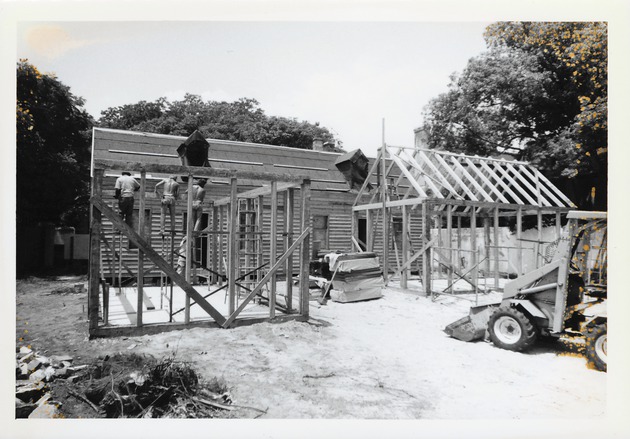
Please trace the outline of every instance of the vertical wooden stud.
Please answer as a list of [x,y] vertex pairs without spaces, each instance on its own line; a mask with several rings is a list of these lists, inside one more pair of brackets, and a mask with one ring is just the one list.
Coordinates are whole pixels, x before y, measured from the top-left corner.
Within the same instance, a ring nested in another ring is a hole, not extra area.
[[500,263],[499,258],[499,240],[500,236],[499,231],[500,231],[499,226],[499,208],[495,206],[494,213],[494,222],[493,226],[494,230],[494,272],[495,288],[499,288],[499,267]]
[[[309,313],[309,273],[310,251],[310,233],[303,241],[300,247],[301,251],[300,270],[300,314],[305,317],[308,317]],[[311,191],[309,179],[305,179],[301,186],[301,195],[302,199],[301,214],[301,230],[303,231],[309,228],[310,224],[310,191]]]
[[452,294],[453,288],[452,289],[453,280],[453,271],[454,261],[453,259],[454,251],[452,248],[452,205],[448,204],[446,207],[447,222],[446,227],[448,252],[448,256],[449,266],[447,272],[447,279],[448,285],[450,285],[449,289]]
[[[402,265],[404,266],[410,258],[409,251],[409,233],[408,235],[409,225],[408,206],[405,205],[401,206],[402,212]],[[408,288],[408,282],[409,268],[404,268],[401,274],[401,286],[404,290]]]
[[[93,205],[91,205],[90,254],[90,259],[88,303],[88,309],[89,331],[92,332],[98,328],[99,308],[99,299],[100,247],[100,237],[102,225],[102,213]],[[103,169],[93,169],[92,194],[96,196],[102,196],[102,189]]]
[[[289,188],[287,191],[287,201],[285,206],[287,229],[287,244],[285,250],[289,248],[293,242],[294,218],[294,188]],[[292,310],[293,280],[293,266],[294,262],[293,253],[287,258],[286,265],[286,278],[287,310]]]
[[228,279],[229,305],[229,314],[232,314],[236,308],[236,277],[238,262],[238,233],[239,219],[238,217],[237,178],[231,178],[231,191],[229,208],[230,210],[229,216],[228,253],[228,271],[227,275]]
[[[276,263],[277,255],[277,230],[278,226],[277,215],[278,200],[277,189],[277,181],[271,181],[271,204],[270,247],[270,265],[274,265]],[[270,318],[275,318],[276,298],[276,275],[275,271],[272,275],[270,282],[269,304],[270,312]]]
[[523,266],[523,255],[522,232],[522,207],[518,207],[517,211],[516,224],[517,253],[517,262],[518,276],[524,275]]
[[[191,283],[191,273],[193,254],[193,230],[194,226],[192,209],[193,203],[193,176],[189,172],[188,177],[187,200],[187,217],[186,234],[185,257],[186,255],[185,264],[185,278],[187,282]],[[190,297],[186,293],[185,300],[185,323],[190,323]]]
[[[138,248],[138,263],[137,286],[137,313],[136,315],[137,319],[136,323],[137,327],[143,326],[143,291],[144,269],[144,254],[142,250]],[[145,217],[145,207],[146,185],[146,170],[141,170],[141,179],[139,193],[139,205],[138,228],[138,234],[144,239],[146,240],[144,227]]]

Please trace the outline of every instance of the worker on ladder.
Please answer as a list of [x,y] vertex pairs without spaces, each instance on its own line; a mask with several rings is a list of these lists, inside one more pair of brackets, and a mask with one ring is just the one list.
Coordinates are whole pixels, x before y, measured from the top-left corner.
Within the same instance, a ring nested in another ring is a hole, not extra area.
[[[179,185],[176,180],[176,176],[172,175],[158,182],[155,187],[155,194],[161,198],[160,232],[164,234],[165,217],[167,209],[170,214],[170,219],[171,233],[174,233],[175,229],[175,213],[176,201],[179,195]],[[162,194],[160,194],[158,190],[159,186],[164,186]]]

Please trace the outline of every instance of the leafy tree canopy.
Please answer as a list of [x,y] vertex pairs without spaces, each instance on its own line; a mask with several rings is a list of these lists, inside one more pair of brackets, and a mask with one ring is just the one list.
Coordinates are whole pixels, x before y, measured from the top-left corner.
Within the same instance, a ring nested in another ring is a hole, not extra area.
[[234,102],[203,101],[199,95],[186,94],[183,100],[171,102],[164,98],[151,102],[141,101],[137,103],[110,108],[102,112],[98,125],[104,127],[176,135],[187,136],[197,129],[206,137],[218,139],[270,144],[305,149],[311,149],[314,138],[321,138],[324,142],[332,146],[332,150],[340,151],[341,142],[335,139],[331,132],[317,123],[313,124],[304,121],[300,122],[293,118],[266,116],[255,99],[242,98]]
[[87,206],[84,201],[89,192],[89,172],[92,117],[82,108],[84,101],[73,95],[68,87],[51,74],[44,74],[26,60],[20,60],[17,65],[17,156],[16,160],[17,176],[17,224],[34,223],[45,221],[78,226],[79,218],[86,218]]
[[606,208],[607,138],[607,28],[605,23],[571,22],[554,23],[500,22],[489,26],[484,34],[488,50],[470,61],[462,73],[452,75],[448,91],[431,101],[424,112],[424,127],[430,147],[483,155],[507,154],[517,159],[530,161],[567,190],[575,201],[583,207]]

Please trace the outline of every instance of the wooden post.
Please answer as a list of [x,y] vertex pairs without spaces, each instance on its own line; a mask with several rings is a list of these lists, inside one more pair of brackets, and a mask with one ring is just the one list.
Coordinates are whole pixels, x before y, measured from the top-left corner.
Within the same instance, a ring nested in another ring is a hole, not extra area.
[[[477,231],[476,224],[476,208],[472,206],[470,215],[471,247],[471,260],[473,268],[472,274],[472,278],[474,286],[475,295],[477,298],[478,290],[478,263],[477,242],[476,235]],[[477,306],[477,299],[475,303]]]
[[453,271],[454,261],[453,259],[454,251],[452,248],[452,205],[448,204],[446,207],[447,222],[446,226],[447,230],[447,244],[449,249],[448,254],[449,267],[447,271],[447,279],[448,285],[450,285],[449,289],[452,293],[453,275]]
[[490,236],[490,217],[483,217],[484,237],[484,241],[485,265],[484,276],[486,279],[489,275],[491,269],[490,252],[491,241]]
[[499,237],[500,239],[499,230],[499,208],[495,206],[494,213],[494,270],[495,288],[499,288],[499,263],[500,265],[499,256]]
[[[289,188],[286,193],[286,202],[285,207],[286,217],[287,243],[285,251],[290,247],[293,242],[294,218],[294,188]],[[292,282],[293,276],[293,256],[292,254],[287,258],[286,265],[286,290],[287,298],[286,300],[287,310],[291,311],[292,307],[292,300],[293,286]]]
[[[271,181],[271,211],[270,234],[270,265],[274,265],[276,263],[277,253],[277,206],[278,202],[277,187],[277,181]],[[276,273],[274,272],[271,278],[270,283],[269,303],[270,319],[275,318],[276,296]]]
[[462,267],[462,258],[461,254],[462,244],[462,218],[461,216],[457,216],[457,268],[459,271]]
[[219,222],[218,217],[219,213],[219,207],[212,205],[212,222],[211,231],[215,233],[210,234],[212,248],[210,249],[211,253],[211,259],[212,269],[214,273],[212,273],[213,284],[220,283],[217,275],[220,271],[219,266],[220,266],[218,252],[218,239],[221,239],[221,235],[216,235],[219,230]]
[[[351,215],[351,234],[350,251],[351,253],[354,249],[353,241],[359,242],[358,237],[358,212],[352,210]],[[359,249],[356,249],[356,251],[360,251],[360,247]]]
[[[308,318],[309,312],[309,273],[310,251],[310,233],[304,240],[301,245],[300,276],[300,315]],[[303,231],[310,227],[310,179],[305,179],[301,186],[302,205],[301,206],[301,230]]]
[[387,191],[386,164],[385,160],[387,153],[385,144],[383,140],[381,159],[381,186],[382,208],[382,230],[383,246],[382,250],[383,258],[382,264],[383,268],[383,274],[385,285],[388,283],[389,269],[389,227],[390,219],[386,205],[388,196]]
[[536,268],[540,268],[543,264],[542,247],[543,247],[542,238],[542,211],[538,209],[537,216],[537,245]]
[[516,224],[517,253],[517,262],[518,276],[520,276],[524,273],[523,270],[523,258],[522,235],[522,207],[518,207],[517,211]]
[[[422,266],[423,270],[422,277],[423,286],[425,291],[425,296],[429,297],[432,293],[431,278],[431,248],[427,247],[423,255]],[[430,233],[431,229],[430,224],[431,220],[429,216],[428,207],[426,202],[422,202],[422,219],[423,241],[423,246],[430,241]]]
[[[144,252],[139,248],[138,251],[138,263],[137,286],[137,320],[136,324],[138,328],[143,326],[143,291],[144,269]],[[138,232],[141,237],[145,238],[144,222],[145,220],[145,206],[146,184],[146,170],[141,170],[141,179],[139,193],[139,204],[138,227]]]
[[561,213],[560,212],[556,212],[555,217],[555,226],[556,238],[558,241],[561,237],[562,233],[561,217]]
[[[98,328],[99,308],[99,301],[100,251],[100,237],[102,225],[101,218],[101,211],[95,206],[91,204],[90,255],[90,260],[88,302],[88,309],[89,331],[92,332]],[[92,181],[92,195],[101,196],[102,192],[103,169],[94,169]]]
[[[264,227],[264,196],[260,195],[262,196],[258,196],[256,223],[257,225],[256,230],[258,233],[258,245],[256,259],[256,267],[260,267],[264,263],[263,258],[264,250],[264,238],[263,233]],[[264,275],[262,270],[258,270],[256,276],[257,282],[261,281]]]
[[371,209],[366,211],[366,248],[368,252],[373,252],[374,248],[374,239],[373,239],[375,231],[374,224],[374,215]]
[[239,220],[238,216],[237,179],[235,178],[231,178],[231,200],[229,206],[230,211],[228,221],[229,219],[228,250],[228,271],[227,275],[228,279],[229,305],[229,314],[232,314],[236,308],[236,277],[238,262],[238,232]]
[[[188,176],[187,201],[187,214],[186,237],[185,254],[186,258],[185,267],[185,278],[188,283],[191,283],[191,271],[193,255],[192,249],[193,247],[193,228],[194,226],[192,209],[193,203],[193,176],[189,172]],[[186,294],[185,301],[185,322],[187,325],[190,321],[190,297]]]
[[[408,210],[408,206],[404,205],[401,206],[402,212],[402,267],[406,264],[410,257],[409,250],[409,239],[408,229],[409,225]],[[404,289],[408,289],[408,278],[409,268],[402,269],[400,285]]]
[[[219,206],[219,218],[218,223],[219,231],[221,232],[218,236],[218,248],[219,246],[218,255],[218,261],[217,259],[218,268],[217,272],[227,276],[227,273],[224,272],[225,268],[223,262],[225,260],[227,260],[224,253],[225,252],[224,241],[225,236],[223,232],[225,231],[225,206]],[[219,277],[219,283],[223,284],[224,277]]]

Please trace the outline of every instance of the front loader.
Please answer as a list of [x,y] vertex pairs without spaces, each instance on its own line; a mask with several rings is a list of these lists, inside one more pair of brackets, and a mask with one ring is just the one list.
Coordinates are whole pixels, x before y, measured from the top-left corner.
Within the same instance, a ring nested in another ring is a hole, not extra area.
[[567,233],[560,240],[552,260],[541,267],[525,274],[505,285],[503,297],[500,303],[471,308],[470,315],[449,325],[444,330],[451,336],[466,341],[470,341],[488,336],[493,343],[500,348],[517,351],[524,351],[533,345],[540,336],[558,337],[569,334],[582,334],[586,340],[587,359],[596,369],[605,371],[607,367],[607,315],[606,311],[607,291],[607,218],[606,212],[570,211],[567,216],[568,222]]

